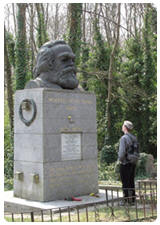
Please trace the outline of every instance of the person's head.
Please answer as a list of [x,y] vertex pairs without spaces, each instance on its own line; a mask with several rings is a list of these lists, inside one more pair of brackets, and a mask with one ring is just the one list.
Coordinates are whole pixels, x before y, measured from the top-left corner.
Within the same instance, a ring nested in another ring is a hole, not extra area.
[[124,121],[122,128],[122,131],[125,133],[130,132],[133,128],[133,126],[132,122],[128,121]]
[[46,43],[40,48],[40,49],[37,56],[37,60],[36,65],[34,69],[34,78],[38,78],[37,77],[41,78],[44,82],[56,84],[62,87],[63,88],[69,89],[73,89],[77,87],[78,85],[78,81],[76,77],[76,71],[74,63],[75,56],[73,53],[71,48],[63,41],[51,41]]

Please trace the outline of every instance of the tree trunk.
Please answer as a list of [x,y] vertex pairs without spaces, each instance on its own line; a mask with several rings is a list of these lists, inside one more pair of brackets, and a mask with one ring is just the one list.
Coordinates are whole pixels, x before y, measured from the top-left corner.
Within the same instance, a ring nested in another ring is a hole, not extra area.
[[133,7],[134,9],[134,33],[137,38],[137,9],[136,11],[137,7],[135,3]]
[[11,74],[12,76],[11,69],[11,65],[9,61],[7,45],[6,34],[6,30],[4,27],[4,59],[5,63],[4,61],[5,69],[6,80],[7,94],[7,100],[9,111],[9,116],[11,132],[13,135],[13,113],[14,115],[13,110],[13,94],[12,83]]
[[42,33],[43,37],[42,35],[43,39],[41,40],[43,40],[43,44],[48,41],[47,31],[47,27],[45,21],[45,17],[44,8],[43,4],[39,4],[41,5],[41,19]]
[[36,11],[37,9],[38,21],[38,46],[39,48],[48,40],[47,35],[45,22],[44,15],[44,9],[43,4],[37,3],[35,3]]
[[80,53],[81,39],[81,22],[82,8],[82,4],[80,3],[73,3],[69,4],[70,13],[70,17],[69,34],[69,44],[71,47],[73,51],[76,55],[76,64],[80,63],[79,62]]
[[18,8],[17,23],[18,32],[17,37],[16,55],[17,56],[16,59],[16,89],[23,89],[25,85],[27,72],[26,55],[26,9],[27,5],[23,3],[19,3],[17,4]]
[[83,17],[83,25],[82,23],[83,30],[82,35],[83,33],[83,41],[85,44],[86,40],[86,3],[84,3]]
[[60,4],[56,3],[56,7],[55,18],[54,25],[55,23],[54,29],[55,27],[54,32],[54,39],[56,40],[58,36],[58,27],[59,23],[58,19],[59,15],[59,5]]
[[[110,24],[106,21],[105,17],[102,5],[102,2],[101,4],[101,11],[102,13],[104,26],[107,40],[107,41],[110,46],[111,41],[110,43],[110,37],[109,30],[110,32],[109,25]],[[107,24],[107,22],[108,23],[108,27]],[[107,9],[106,12],[107,14]]]
[[[34,55],[34,41],[35,43],[34,38],[34,15],[33,4],[30,4],[31,13],[30,16],[30,39],[31,53],[31,63],[30,67],[31,71],[33,71],[34,63],[35,56]],[[33,79],[33,76],[32,77]]]
[[13,13],[14,27],[15,35],[17,32],[16,19],[15,12],[14,3],[12,3],[12,9]]
[[39,3],[35,3],[36,8],[38,17],[38,48],[40,48],[41,47],[43,43],[42,38],[42,30],[41,17],[40,4]]
[[46,16],[45,22],[46,26],[46,30],[48,27],[48,17],[49,11],[48,13],[49,3],[47,3],[46,10],[46,14],[45,12]]
[[120,13],[121,5],[119,2],[118,7],[118,17],[117,28],[117,32],[116,32],[117,34],[114,44],[112,52],[111,51],[110,62],[108,76],[108,95],[106,105],[106,110],[107,124],[108,132],[111,128],[111,116],[110,107],[111,101],[112,87],[113,71],[114,65],[115,51],[116,51],[119,39],[120,20]]

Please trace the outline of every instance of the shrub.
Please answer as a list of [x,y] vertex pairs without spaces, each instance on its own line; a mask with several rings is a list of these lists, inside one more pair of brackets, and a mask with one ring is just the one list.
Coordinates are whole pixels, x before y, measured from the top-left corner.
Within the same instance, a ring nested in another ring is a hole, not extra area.
[[101,153],[101,159],[100,157],[101,163],[105,163],[109,164],[114,162],[116,161],[118,156],[117,157],[117,152],[119,143],[117,143],[113,145],[106,145],[102,148]]
[[114,183],[120,181],[120,179],[119,170],[116,170],[117,166],[117,162],[114,162],[114,163],[107,165],[109,164],[103,163],[102,163],[98,165],[99,177],[99,181],[107,181],[107,183]]

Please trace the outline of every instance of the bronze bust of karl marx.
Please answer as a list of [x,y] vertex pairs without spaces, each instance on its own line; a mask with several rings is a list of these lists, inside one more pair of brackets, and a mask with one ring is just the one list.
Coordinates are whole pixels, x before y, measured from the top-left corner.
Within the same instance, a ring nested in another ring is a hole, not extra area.
[[72,51],[72,50],[69,45],[65,44],[67,43],[63,41],[51,41],[46,43],[40,48],[38,53],[37,58],[36,64],[33,71],[35,79],[28,82],[25,87],[26,89],[31,88],[36,88],[45,87],[49,88],[70,89],[75,89],[79,90],[78,85],[79,83],[76,77],[76,70],[74,60],[75,60],[75,56]]

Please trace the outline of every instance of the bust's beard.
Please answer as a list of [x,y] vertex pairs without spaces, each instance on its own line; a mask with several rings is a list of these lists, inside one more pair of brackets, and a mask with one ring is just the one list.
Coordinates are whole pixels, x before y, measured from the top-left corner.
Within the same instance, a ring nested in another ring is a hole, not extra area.
[[57,84],[63,88],[66,89],[74,89],[78,87],[78,83],[79,83],[76,77],[76,73],[75,68],[70,66],[71,67],[66,68],[63,70],[59,72],[58,71],[56,75],[57,79],[56,84]]

